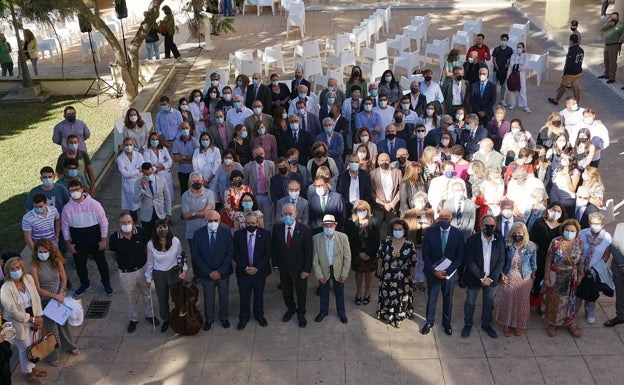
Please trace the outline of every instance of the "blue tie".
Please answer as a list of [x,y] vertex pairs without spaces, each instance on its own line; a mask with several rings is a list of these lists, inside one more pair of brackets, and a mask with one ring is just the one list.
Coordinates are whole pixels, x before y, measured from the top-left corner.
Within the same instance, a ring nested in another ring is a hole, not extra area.
[[485,83],[480,83],[480,97],[483,98],[484,94],[485,87]]

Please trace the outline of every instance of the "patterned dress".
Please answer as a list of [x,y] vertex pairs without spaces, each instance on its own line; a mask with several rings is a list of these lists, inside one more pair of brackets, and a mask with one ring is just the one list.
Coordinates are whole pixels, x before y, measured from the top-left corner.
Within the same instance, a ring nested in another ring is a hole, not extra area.
[[[583,243],[581,239],[577,238],[574,243],[568,255],[564,251],[562,245],[563,237],[557,237],[552,241],[548,250],[546,266],[550,265],[550,270],[545,272],[549,275],[552,287],[547,287],[545,295],[546,308],[545,315],[546,319],[549,324],[557,326],[564,325],[569,325],[574,322],[576,311],[576,290],[584,271],[584,262],[582,257]],[[571,264],[566,261],[566,256],[571,260]]]
[[530,320],[530,294],[532,287],[531,275],[522,278],[521,269],[521,256],[516,248],[511,264],[511,267],[507,276],[509,282],[499,286],[499,304],[496,315],[496,321],[505,326],[515,328],[526,329]]
[[378,319],[386,320],[389,322],[399,322],[406,318],[412,318],[414,314],[410,272],[416,262],[416,252],[414,244],[410,240],[406,240],[399,251],[394,250],[392,244],[392,237],[388,237],[385,241],[381,243],[377,252],[377,258],[382,260],[382,264],[381,279],[379,287],[379,298],[377,312]]

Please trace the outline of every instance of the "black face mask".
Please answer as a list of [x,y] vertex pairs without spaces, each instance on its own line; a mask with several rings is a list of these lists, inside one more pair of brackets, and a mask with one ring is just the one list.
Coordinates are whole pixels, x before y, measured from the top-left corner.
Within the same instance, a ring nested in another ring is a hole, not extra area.
[[485,225],[483,229],[483,233],[488,237],[492,236],[494,233],[495,229],[495,225]]
[[397,159],[400,164],[404,164],[406,162],[407,158],[403,156],[398,157]]
[[238,180],[233,182],[232,181],[233,186],[238,187],[242,186],[243,182],[242,180]]
[[459,75],[454,78],[458,81],[462,81],[463,79],[463,75]]
[[424,79],[426,82],[430,82],[432,80],[432,76],[425,76]]
[[512,239],[514,243],[518,243],[523,241],[523,235],[518,234],[514,234],[513,236],[512,234]]
[[264,161],[264,157],[260,155],[258,155],[253,159],[259,164],[260,164]]
[[193,182],[195,183],[192,183],[191,187],[195,190],[200,190],[202,186],[202,183],[198,182]]
[[401,117],[395,117],[394,120],[396,123],[402,123],[403,118]]
[[390,166],[390,164],[388,163],[380,163],[379,165],[381,169],[386,170],[388,170]]
[[286,175],[288,172],[288,168],[286,167],[278,167],[278,170],[281,175]]
[[326,155],[325,154],[324,151],[320,150],[318,150],[314,152],[314,156],[317,158],[321,158]]
[[561,127],[562,123],[561,121],[553,121],[552,124],[555,127]]
[[387,133],[389,134],[386,134],[386,138],[389,140],[393,140],[396,136],[396,134],[391,133]]
[[256,231],[257,230],[257,226],[246,226],[247,231],[250,233],[252,233]]

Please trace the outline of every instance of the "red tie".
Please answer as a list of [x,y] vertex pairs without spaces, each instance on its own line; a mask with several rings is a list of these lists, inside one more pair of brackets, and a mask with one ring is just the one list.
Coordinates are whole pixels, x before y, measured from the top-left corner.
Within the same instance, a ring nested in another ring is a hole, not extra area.
[[286,243],[287,248],[290,249],[292,236],[292,229],[289,225],[287,234]]
[[259,178],[258,185],[258,189],[259,189],[258,193],[263,194],[266,192],[264,168],[262,164],[261,164],[257,167],[259,167],[258,172]]

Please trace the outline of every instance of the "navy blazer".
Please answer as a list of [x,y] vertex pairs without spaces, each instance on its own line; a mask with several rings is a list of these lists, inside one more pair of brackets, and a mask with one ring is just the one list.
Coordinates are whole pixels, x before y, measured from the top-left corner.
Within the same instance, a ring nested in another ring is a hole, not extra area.
[[206,226],[202,226],[194,233],[192,241],[192,260],[199,269],[200,277],[207,278],[213,271],[217,271],[221,274],[222,278],[226,278],[233,273],[232,262],[233,251],[232,238],[230,230],[223,226],[219,226],[216,232],[214,253],[211,255],[208,251],[209,235],[209,231]]
[[262,102],[263,106],[263,113],[267,114],[271,117],[272,98],[271,91],[268,87],[263,84],[259,84],[257,94],[254,98],[254,87],[250,84],[247,88],[245,98],[245,106],[252,110],[253,101],[258,100]]
[[[259,270],[255,275],[262,278],[271,274],[270,262],[271,252],[271,233],[267,230],[261,228],[257,228],[255,238],[255,244],[253,252],[253,262],[252,266]],[[236,265],[236,273],[237,277],[246,276],[245,268],[249,266],[247,245],[249,234],[246,229],[241,229],[234,233],[233,259]]]
[[[590,227],[589,222],[588,215],[593,212],[598,212],[599,208],[593,204],[588,203],[581,219],[579,222],[582,230]],[[575,213],[576,207],[573,202],[572,206],[566,207],[566,211],[568,218],[576,219]]]
[[[349,170],[344,170],[338,177],[336,191],[342,196],[346,210],[347,216],[351,213],[353,206],[351,202],[349,202],[349,191],[351,180],[351,176]],[[369,172],[365,170],[359,169],[358,172],[358,178],[360,199],[368,202],[372,201],[372,186]]]
[[394,144],[392,153],[389,152],[389,146],[388,139],[384,139],[378,142],[377,145],[378,150],[378,154],[387,153],[390,157],[391,161],[396,161],[396,153],[399,148],[406,148],[407,150],[407,145],[406,141],[398,137],[395,137]]
[[272,261],[272,266],[286,272],[293,278],[298,277],[301,272],[311,273],[313,257],[312,236],[312,231],[305,225],[296,221],[292,236],[290,249],[286,246],[285,223],[274,224],[272,232],[272,251],[271,255]]
[[[280,199],[288,195],[288,191],[283,185],[282,180],[285,178],[279,173],[271,177],[270,184],[270,194],[271,200],[274,205]],[[288,181],[294,180],[298,181],[301,186],[303,183],[301,175],[297,173],[291,171],[288,176]]]
[[471,85],[470,94],[470,102],[474,113],[479,113],[477,112],[484,111],[488,117],[493,116],[493,108],[496,102],[496,94],[497,92],[495,84],[489,81],[486,82],[483,98],[481,97],[480,90],[480,82],[476,82]]
[[460,135],[459,144],[462,144],[464,146],[466,153],[466,159],[471,161],[470,156],[478,152],[480,147],[479,142],[488,137],[488,131],[482,126],[478,126],[475,132],[474,139],[471,135],[471,130],[466,129],[462,130]]
[[322,226],[322,220],[324,215],[329,214],[334,215],[336,220],[338,223],[336,229],[338,231],[342,231],[342,226],[344,225],[345,217],[345,210],[342,196],[336,192],[330,191],[327,194],[327,199],[324,213],[321,209],[320,197],[314,192],[308,197],[310,218],[310,226],[313,231],[320,229]]
[[343,136],[340,133],[334,132],[331,137],[329,141],[326,133],[322,132],[316,136],[315,141],[325,143],[328,147],[328,156],[332,158],[336,161],[337,166],[342,163],[342,158],[345,149]]
[[[482,232],[471,235],[466,242],[464,263],[465,267],[465,271],[463,277],[464,282],[467,287],[473,289],[482,287],[481,279],[485,278],[482,242]],[[495,232],[493,235],[490,265],[490,273],[487,277],[492,280],[491,286],[495,286],[499,283],[502,270],[505,263],[505,242],[501,234]]]
[[322,127],[322,123],[323,119],[329,117],[330,110],[330,106],[328,105],[322,105],[319,107],[318,114],[319,121]]
[[289,149],[294,148],[298,148],[299,154],[298,163],[305,166],[310,158],[310,150],[315,141],[314,137],[310,132],[299,129],[297,132],[297,143],[294,139],[294,132],[289,128],[281,134],[280,147],[280,155],[284,156]]
[[[407,94],[410,96],[410,108],[413,112],[414,110],[418,116],[423,116],[425,113],[425,107],[427,103],[427,100],[425,95],[421,93],[419,93],[417,104],[415,106],[411,104],[411,98],[412,98],[411,94]],[[400,100],[397,106],[398,107],[400,107]]]
[[338,119],[334,121],[334,131],[341,134],[343,136],[346,152],[350,154],[353,147],[353,136],[351,130],[350,123],[345,117],[341,115]]
[[452,274],[461,264],[464,258],[464,238],[462,232],[458,229],[452,226],[450,227],[446,245],[445,252],[442,254],[441,243],[441,229],[439,224],[431,227],[426,231],[423,241],[422,255],[424,264],[424,272],[428,281],[439,280],[434,274],[435,269],[434,266],[441,262],[444,258],[448,258],[452,263],[446,270],[447,276]]
[[[291,100],[297,98],[298,96],[298,87],[296,84],[296,79],[291,80],[291,88],[290,86],[291,94]],[[304,78],[302,78],[299,85],[305,85],[308,89],[307,96],[310,96],[311,88],[312,90],[311,84],[309,81]]]

